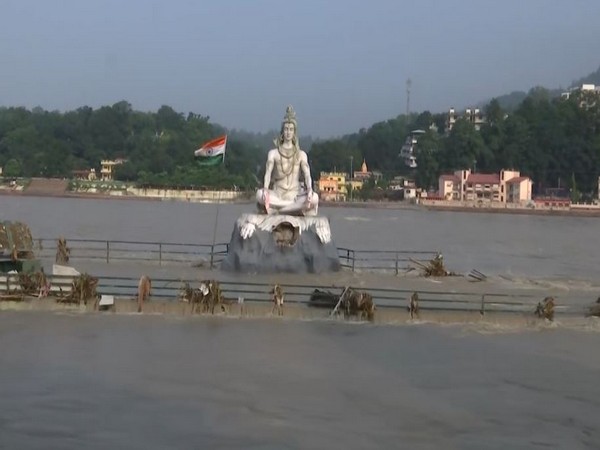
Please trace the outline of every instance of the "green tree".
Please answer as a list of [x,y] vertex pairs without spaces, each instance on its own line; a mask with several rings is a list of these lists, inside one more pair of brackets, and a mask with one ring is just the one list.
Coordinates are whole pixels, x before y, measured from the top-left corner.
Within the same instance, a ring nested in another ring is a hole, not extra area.
[[3,170],[5,178],[6,177],[20,177],[22,174],[21,166],[20,162],[16,159],[12,159],[8,160],[5,165]]

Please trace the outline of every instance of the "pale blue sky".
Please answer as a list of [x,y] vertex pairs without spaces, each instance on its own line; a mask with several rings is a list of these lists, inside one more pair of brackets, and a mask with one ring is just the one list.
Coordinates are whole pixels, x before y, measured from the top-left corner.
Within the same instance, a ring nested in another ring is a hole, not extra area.
[[536,85],[558,88],[596,69],[600,64],[600,0],[456,0],[452,1],[342,0],[0,0],[0,106],[37,106],[64,111],[86,105],[96,107],[127,99],[136,110],[155,111],[164,103],[185,114],[190,111],[211,117],[211,121],[228,127],[258,132],[278,128],[287,104],[292,104],[297,111],[301,134],[325,137],[350,133],[406,112],[405,81],[412,78],[411,110],[439,112]]

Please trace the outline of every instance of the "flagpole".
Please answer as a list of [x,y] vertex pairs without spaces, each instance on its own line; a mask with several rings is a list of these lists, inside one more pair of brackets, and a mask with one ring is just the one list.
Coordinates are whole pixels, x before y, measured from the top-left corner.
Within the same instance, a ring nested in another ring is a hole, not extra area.
[[213,267],[212,263],[214,259],[214,249],[216,242],[216,235],[218,223],[220,205],[221,195],[221,190],[218,191],[217,205],[216,209],[214,226],[213,231],[213,235],[211,249],[211,271]]
[[[219,188],[217,202],[217,206],[215,216],[215,220],[213,232],[212,246],[213,250],[216,242],[216,234],[218,223],[220,205],[221,195],[222,192]],[[227,136],[226,134],[225,143],[225,148],[223,152],[223,158],[222,162],[224,166],[226,151],[227,140]]]

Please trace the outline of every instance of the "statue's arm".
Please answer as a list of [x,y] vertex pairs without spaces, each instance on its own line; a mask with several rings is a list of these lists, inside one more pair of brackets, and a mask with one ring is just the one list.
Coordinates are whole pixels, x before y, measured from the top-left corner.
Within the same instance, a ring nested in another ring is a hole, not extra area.
[[272,152],[270,151],[268,154],[267,160],[265,168],[264,182],[263,187],[265,189],[269,189],[271,180],[271,177],[274,165],[274,157]]
[[307,154],[305,152],[301,152],[300,159],[300,164],[301,168],[304,178],[305,186],[307,190],[307,192],[312,192],[312,181],[311,177],[310,168],[308,162]]

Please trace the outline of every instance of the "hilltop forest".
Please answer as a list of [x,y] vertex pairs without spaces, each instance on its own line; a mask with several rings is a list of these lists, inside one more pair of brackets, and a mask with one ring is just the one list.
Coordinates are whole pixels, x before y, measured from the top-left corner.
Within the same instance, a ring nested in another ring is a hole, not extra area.
[[[565,101],[542,88],[533,88],[516,108],[505,111],[498,100],[492,100],[483,107],[486,123],[479,132],[467,121],[459,119],[450,132],[446,132],[446,115],[427,112],[400,116],[340,138],[312,142],[310,137],[301,137],[301,145],[308,151],[314,178],[321,171],[350,171],[351,157],[356,171],[364,159],[370,170],[380,171],[384,176],[379,188],[396,175],[414,177],[420,187],[436,189],[439,175],[463,168],[475,168],[479,172],[495,172],[502,168],[514,168],[533,179],[535,193],[546,187],[565,186],[589,196],[595,191],[600,170],[600,100],[592,94],[577,93]],[[184,115],[165,105],[155,112],[135,112],[129,103],[123,101],[96,109],[86,106],[65,113],[16,107],[0,108],[0,163],[6,177],[56,177],[71,178],[73,169],[99,168],[101,159],[125,158],[127,162],[117,167],[116,179],[135,182],[141,185],[253,189],[261,183],[266,152],[276,132],[261,134],[231,131],[210,122],[209,118],[192,113]],[[215,167],[203,167],[194,159],[193,152],[205,141],[227,132],[229,136],[225,163]],[[415,129],[427,130],[417,145],[417,170],[408,169],[397,155],[409,132]],[[365,188],[365,195],[375,187],[371,185]]]

